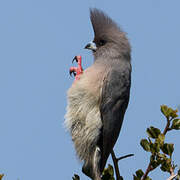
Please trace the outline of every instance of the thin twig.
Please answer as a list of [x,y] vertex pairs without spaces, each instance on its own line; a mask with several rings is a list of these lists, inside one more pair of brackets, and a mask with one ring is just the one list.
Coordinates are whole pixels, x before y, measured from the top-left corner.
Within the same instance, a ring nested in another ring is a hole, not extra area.
[[172,180],[179,174],[173,174],[175,175],[171,175],[167,180]]
[[118,160],[118,161],[128,157],[134,156],[134,154],[127,154],[129,155],[122,156],[116,159]]
[[163,133],[165,136],[167,132],[168,132],[170,124],[170,121],[168,117],[167,119],[167,123],[165,129],[164,129]]
[[151,163],[150,162],[141,180],[145,180],[149,172],[153,170],[152,165],[151,167]]
[[178,175],[174,173],[174,170],[171,166],[170,170],[170,174],[171,176],[166,180],[172,180]]
[[111,153],[111,154],[114,165],[116,175],[116,179],[119,180],[123,180],[122,176],[120,176],[119,166],[118,165],[118,161],[124,159],[128,157],[134,156],[134,154],[130,154],[117,158],[116,157],[113,149]]
[[116,175],[116,179],[119,180],[121,180],[122,179],[120,175],[118,163],[118,161],[115,155],[114,150],[112,150],[111,154],[114,165]]

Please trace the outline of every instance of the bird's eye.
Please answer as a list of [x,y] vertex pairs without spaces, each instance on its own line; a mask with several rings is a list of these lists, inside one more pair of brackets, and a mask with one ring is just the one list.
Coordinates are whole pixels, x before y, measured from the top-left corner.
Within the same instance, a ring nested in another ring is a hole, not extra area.
[[106,44],[106,41],[102,39],[99,41],[99,45],[102,46]]

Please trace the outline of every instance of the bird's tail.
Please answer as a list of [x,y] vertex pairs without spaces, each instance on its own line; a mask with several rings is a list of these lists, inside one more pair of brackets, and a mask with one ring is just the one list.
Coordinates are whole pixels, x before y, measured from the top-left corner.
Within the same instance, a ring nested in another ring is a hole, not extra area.
[[91,159],[89,159],[89,161],[84,163],[82,170],[84,174],[85,174],[91,178],[91,179],[96,180],[101,180],[100,164],[101,154],[100,148],[98,147],[96,147],[95,150],[92,155]]

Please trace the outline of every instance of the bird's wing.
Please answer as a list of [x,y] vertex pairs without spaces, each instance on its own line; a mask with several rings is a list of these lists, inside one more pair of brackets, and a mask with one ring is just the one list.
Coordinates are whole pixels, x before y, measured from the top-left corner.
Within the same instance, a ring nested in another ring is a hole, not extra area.
[[112,67],[110,71],[108,72],[107,76],[104,80],[101,99],[100,110],[103,127],[102,128],[100,140],[100,146],[102,155],[101,156],[101,163],[100,168],[102,172],[104,168],[109,155],[111,152],[114,146],[119,135],[123,119],[129,100],[130,82],[131,84],[130,80],[131,68],[129,63],[126,67],[122,68],[125,70],[121,70],[117,67]]

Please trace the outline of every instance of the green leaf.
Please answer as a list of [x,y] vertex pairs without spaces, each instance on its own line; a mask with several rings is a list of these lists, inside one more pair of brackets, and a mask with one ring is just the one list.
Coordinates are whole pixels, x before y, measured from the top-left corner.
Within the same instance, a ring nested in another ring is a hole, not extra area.
[[171,164],[171,159],[168,158],[162,162],[161,167],[160,167],[162,171],[166,172],[170,172]]
[[164,105],[161,105],[161,111],[167,118],[168,114],[168,106]]
[[75,176],[71,178],[74,180],[80,180],[80,177],[76,174],[73,175]]
[[150,151],[153,155],[155,153],[154,144],[152,144],[154,143],[150,144]]
[[144,174],[144,172],[140,169],[136,171],[136,174],[138,178],[141,178]]
[[116,180],[114,178],[114,174],[113,165],[112,167],[109,163],[108,166],[105,170],[104,168],[102,179],[103,180]]
[[159,162],[156,160],[151,163],[151,164],[154,170],[156,168],[160,165],[160,162]]
[[150,158],[150,162],[152,163],[155,159],[155,155],[151,155]]
[[4,174],[0,174],[0,180],[2,180],[2,177],[3,179]]
[[172,154],[174,150],[174,144],[168,144],[169,155],[172,156]]
[[150,143],[147,141],[149,140],[143,139],[140,141],[140,144],[143,148],[145,151],[149,151],[150,153]]
[[172,110],[174,109],[167,107],[169,106],[163,105],[161,107],[161,112],[168,118],[170,117],[175,118],[179,116],[177,114],[178,110]]
[[180,130],[180,119],[174,119],[172,123],[172,124],[171,128],[176,130]]
[[157,159],[157,155],[154,155],[154,154],[150,156],[150,161],[151,165],[154,169],[158,166],[159,166],[161,162],[157,160],[155,159]]
[[153,180],[148,176],[144,179],[147,180]]
[[157,163],[160,164],[166,160],[168,159],[165,154],[158,153],[156,157]]
[[180,176],[180,169],[179,169],[177,174]]
[[159,144],[155,142],[153,145],[154,147],[154,149],[156,153],[160,152],[160,144]]
[[133,175],[133,180],[140,180],[142,179],[138,177],[134,175]]
[[159,134],[158,137],[157,137],[155,142],[159,144],[161,147],[164,143],[165,135],[163,134]]
[[172,154],[174,150],[174,144],[170,144],[166,143],[161,147],[161,149],[163,152],[164,153],[170,156],[172,156]]
[[113,167],[112,165],[108,164],[108,168],[107,169],[110,175],[113,176],[114,176],[114,172]]
[[166,155],[164,154],[157,153],[159,154],[156,156],[162,159],[167,159]]
[[170,116],[173,118],[174,118],[178,117],[177,112],[179,111],[177,110],[173,110],[170,112]]
[[148,127],[146,131],[148,135],[148,136],[155,139],[156,138],[159,136],[160,133],[161,135],[161,131],[159,129],[152,126],[149,128]]
[[152,154],[157,153],[160,151],[160,144],[159,144],[155,142],[156,143],[152,144],[154,143],[150,144],[150,150]]

